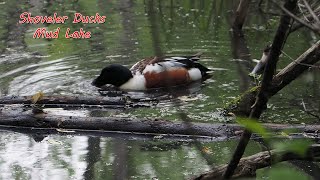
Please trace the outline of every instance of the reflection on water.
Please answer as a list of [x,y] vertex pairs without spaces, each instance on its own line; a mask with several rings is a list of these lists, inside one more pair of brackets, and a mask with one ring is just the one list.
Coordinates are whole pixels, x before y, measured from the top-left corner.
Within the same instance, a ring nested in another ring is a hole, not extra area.
[[[1,136],[2,148],[0,149],[1,167],[2,169],[1,178],[6,179],[15,179],[22,176],[28,179],[118,179],[148,179],[155,177],[163,179],[183,179],[187,177],[194,176],[203,171],[209,170],[209,166],[199,150],[193,141],[176,141],[156,139],[152,141],[136,140],[125,140],[120,137],[109,138],[97,137],[69,136],[61,136],[53,135],[45,136],[41,142],[35,142],[33,138],[21,134],[2,131]],[[235,146],[234,139],[229,141],[203,142],[200,145],[206,148],[205,152],[214,158],[214,162],[219,164],[226,163],[230,154]],[[248,146],[255,151],[250,151],[246,154],[252,154],[259,151],[258,143],[253,142]]]
[[4,132],[1,132],[2,147],[0,151],[1,153],[1,165],[2,170],[1,177],[3,179],[21,179],[19,178],[28,179],[64,179],[68,177],[76,179],[81,179],[86,166],[85,160],[83,156],[85,156],[87,152],[87,137],[74,137],[70,138],[58,137],[47,137],[40,142],[35,142],[32,138],[23,135]]
[[[110,91],[100,92],[89,84],[104,66],[114,63],[130,66],[143,57],[165,54],[170,55],[189,55],[198,52],[204,52],[202,63],[213,70],[213,77],[202,83],[165,90],[161,89],[144,92],[121,92],[115,95],[128,96],[132,99],[153,99],[157,100],[152,108],[139,108],[123,110],[95,110],[91,112],[70,112],[80,116],[87,115],[148,118],[160,118],[174,120],[180,120],[179,111],[184,110],[193,121],[204,122],[225,122],[230,120],[220,116],[218,110],[231,100],[235,98],[249,86],[246,82],[247,74],[253,66],[251,59],[259,58],[261,51],[272,38],[277,17],[271,17],[252,8],[245,31],[246,42],[234,38],[229,30],[232,15],[231,11],[237,2],[219,0],[211,1],[207,0],[195,1],[184,0],[180,1],[140,1],[124,0],[118,1],[110,0],[88,1],[45,1],[32,0],[28,3],[20,3],[16,0],[5,0],[0,5],[0,16],[10,18],[0,18],[0,96],[13,95],[31,95],[41,91],[49,95],[86,95],[90,96],[113,95]],[[181,179],[192,176],[209,169],[211,164],[204,159],[202,150],[192,142],[161,140],[129,140],[117,138],[82,136],[61,136],[57,135],[41,136],[27,136],[22,134],[3,131],[1,135],[0,164],[2,171],[0,175],[2,179],[93,179],[126,179],[149,179],[155,177],[162,179]],[[296,123],[303,122],[313,122],[317,120],[315,115],[319,115],[319,70],[315,69],[309,71],[270,101],[268,110],[263,117],[263,121]],[[51,15],[55,12],[72,17],[74,12],[92,15],[96,13],[107,16],[105,24],[76,24],[68,23],[59,25],[62,31],[69,27],[73,30],[81,28],[92,32],[92,38],[88,39],[73,40],[62,38],[51,40],[31,38],[37,28],[44,26],[50,29],[56,29],[58,25],[50,24],[25,26],[17,24],[19,13],[27,11],[35,15]],[[206,147],[215,164],[226,163],[235,145],[233,140],[200,143],[200,147]],[[284,51],[294,58],[309,47],[310,36],[303,32],[296,32],[298,36],[306,37],[294,41],[290,39]],[[246,153],[251,154],[260,150],[253,142]],[[280,68],[290,62],[290,57],[281,57]],[[55,110],[49,113],[69,115],[64,112]],[[242,46],[245,42],[249,46]],[[174,107],[178,103],[180,107]]]

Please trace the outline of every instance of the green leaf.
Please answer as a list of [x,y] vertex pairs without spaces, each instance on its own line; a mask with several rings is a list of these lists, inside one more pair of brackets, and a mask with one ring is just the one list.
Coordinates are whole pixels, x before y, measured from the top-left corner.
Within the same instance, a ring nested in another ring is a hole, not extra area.
[[245,126],[244,127],[252,132],[259,134],[264,138],[269,138],[269,136],[266,129],[262,126],[263,125],[255,120],[247,118],[237,118],[237,122],[241,125]]
[[273,145],[272,145],[275,150],[279,151],[288,152],[292,152],[297,154],[301,156],[304,156],[309,146],[313,144],[312,143],[311,140],[305,139],[298,139],[294,140],[290,140],[278,142],[274,142]]

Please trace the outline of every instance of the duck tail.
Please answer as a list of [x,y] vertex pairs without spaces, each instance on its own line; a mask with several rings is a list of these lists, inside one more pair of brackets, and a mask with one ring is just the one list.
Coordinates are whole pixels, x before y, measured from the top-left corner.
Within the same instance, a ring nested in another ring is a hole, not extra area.
[[204,52],[199,52],[195,54],[190,57],[189,59],[193,61],[197,61],[201,59],[200,58],[203,53]]
[[199,52],[191,56],[200,58],[201,56],[202,54],[203,56],[203,52]]

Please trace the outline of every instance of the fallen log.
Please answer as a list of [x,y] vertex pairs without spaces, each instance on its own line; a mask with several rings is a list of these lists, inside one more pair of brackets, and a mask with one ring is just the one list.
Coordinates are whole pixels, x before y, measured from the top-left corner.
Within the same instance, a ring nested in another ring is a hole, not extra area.
[[151,141],[160,139],[163,140],[167,140],[171,142],[191,142],[195,141],[200,142],[209,142],[224,141],[226,138],[214,138],[207,136],[198,136],[196,137],[187,135],[167,134],[153,134],[141,133],[112,131],[98,130],[73,129],[67,129],[45,128],[24,127],[12,126],[0,125],[0,131],[8,133],[11,132],[19,133],[27,135],[33,138],[36,142],[40,142],[46,137],[50,135],[69,136],[82,136],[99,137],[97,138],[104,137],[109,137],[117,139],[127,140],[142,141]]
[[105,117],[87,117],[65,116],[52,116],[44,114],[40,114],[32,115],[28,114],[15,116],[8,116],[0,114],[0,125],[19,127],[47,128],[50,129],[54,128],[59,129],[74,129],[93,130],[114,131],[151,134],[169,134],[190,135],[199,136],[222,137],[220,136],[229,137],[234,136],[234,132],[242,128],[239,126],[228,125],[222,124],[210,126],[206,123],[197,123],[187,124],[183,122],[173,122],[164,120],[136,119]]
[[[104,117],[89,117],[67,116],[50,115],[45,113],[33,114],[29,110],[18,115],[7,114],[3,112],[0,115],[0,126],[36,128],[47,129],[56,129],[81,130],[119,132],[124,132],[142,134],[166,134],[175,135],[221,137],[224,138],[236,137],[242,133],[243,127],[237,124],[224,124],[218,123],[218,124],[182,122],[174,122],[166,120],[156,119],[134,119],[126,118]],[[309,133],[317,135],[319,133],[320,125],[282,124],[271,124],[265,123],[264,126],[271,131],[278,132],[294,130],[294,133]]]
[[[270,152],[266,151],[255,154],[254,155],[242,158],[241,159],[236,169],[232,178],[238,178],[242,177],[255,176],[257,169],[265,168],[277,163],[285,161],[294,160],[306,160],[311,161],[320,156],[320,144],[316,144],[309,147],[305,155],[303,156],[297,154],[292,152],[288,152],[272,150]],[[228,165],[223,165],[218,167],[217,167],[212,170],[194,178],[194,180],[203,180],[220,179],[225,171]]]

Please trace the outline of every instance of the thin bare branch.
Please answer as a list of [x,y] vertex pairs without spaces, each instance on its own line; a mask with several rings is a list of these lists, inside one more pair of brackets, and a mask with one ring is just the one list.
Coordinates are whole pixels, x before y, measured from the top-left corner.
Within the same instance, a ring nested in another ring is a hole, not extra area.
[[320,68],[320,66],[309,64],[298,62],[298,61],[294,59],[286,53],[283,51],[282,50],[282,54],[284,54],[286,56],[296,64],[298,64],[312,68]]
[[316,22],[316,23],[320,23],[320,21],[318,17],[312,9],[309,4],[306,0],[303,0],[303,1],[309,12],[312,16],[313,18]]

